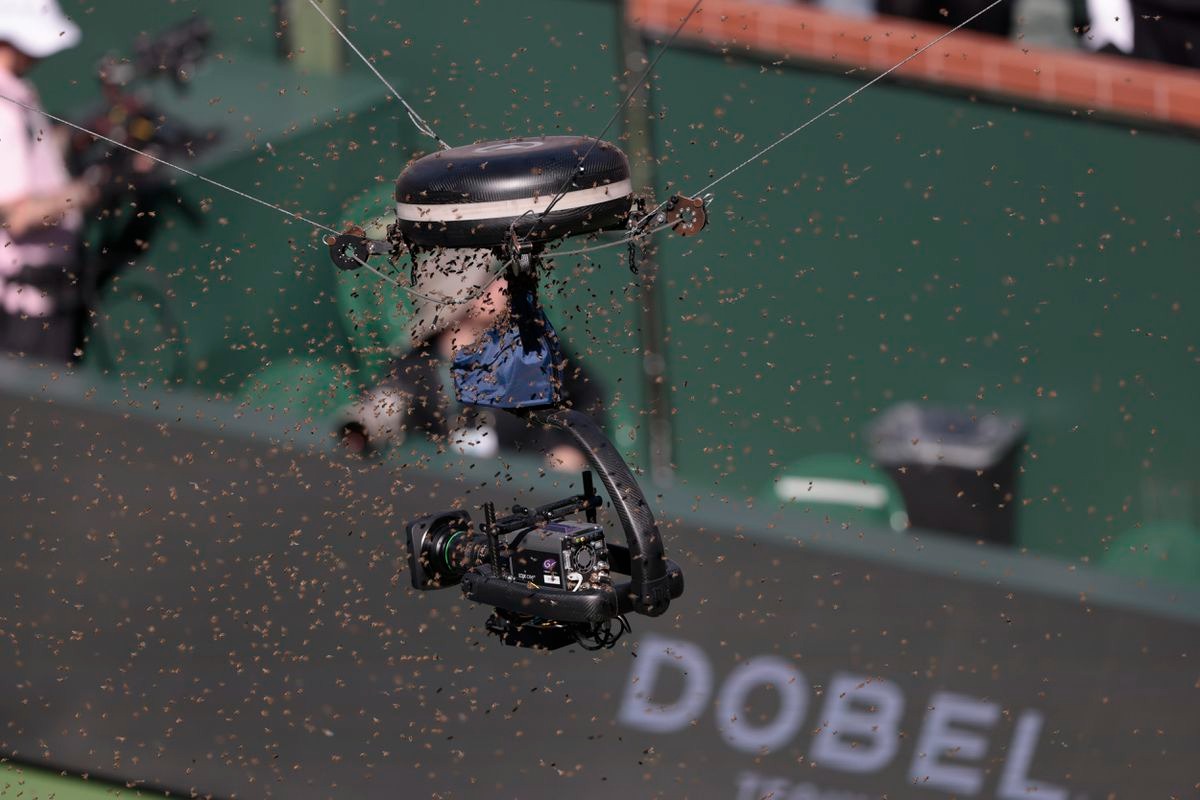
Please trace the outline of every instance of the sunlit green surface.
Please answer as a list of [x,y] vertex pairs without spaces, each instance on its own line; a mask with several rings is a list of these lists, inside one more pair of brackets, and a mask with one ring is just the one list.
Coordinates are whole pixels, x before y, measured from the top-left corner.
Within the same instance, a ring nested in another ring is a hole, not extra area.
[[98,800],[102,798],[130,798],[152,796],[150,793],[71,776],[66,776],[43,770],[6,763],[0,763],[0,798],[16,800]]

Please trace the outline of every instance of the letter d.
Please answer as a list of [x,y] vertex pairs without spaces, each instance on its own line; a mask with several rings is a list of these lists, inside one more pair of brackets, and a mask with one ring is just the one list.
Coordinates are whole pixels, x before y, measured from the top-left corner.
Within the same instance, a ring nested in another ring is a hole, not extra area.
[[[702,649],[690,642],[649,635],[641,640],[633,670],[630,676],[618,715],[618,720],[625,725],[648,732],[665,733],[680,730],[702,714],[710,696],[712,688],[712,668]],[[684,687],[678,698],[671,703],[655,699],[654,692],[662,668],[674,669],[683,675]]]

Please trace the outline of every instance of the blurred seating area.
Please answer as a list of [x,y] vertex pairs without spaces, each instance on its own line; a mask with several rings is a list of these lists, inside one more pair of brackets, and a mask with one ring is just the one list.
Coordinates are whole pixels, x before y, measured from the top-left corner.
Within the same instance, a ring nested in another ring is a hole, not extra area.
[[812,0],[812,4],[836,13],[858,16],[880,14],[954,26],[980,13],[966,27],[975,31],[1018,40],[1025,45],[1095,51],[1190,67],[1200,66],[1200,3],[1195,0],[1011,0],[981,14],[993,0]]
[[[1073,116],[1093,116],[1178,129],[1200,129],[1200,72],[1179,66],[1196,64],[1196,16],[1189,10],[1199,2],[1180,0],[1174,10],[1128,5],[1125,0],[1007,0],[992,8],[989,0],[706,0],[703,13],[680,34],[695,43],[786,59],[838,73],[887,73],[903,81],[1064,111]],[[692,0],[631,0],[628,15],[638,24],[658,33],[668,33],[692,5]],[[968,28],[946,38],[947,27],[970,19]],[[1110,2],[1135,9],[1132,30],[1128,13],[1107,7]],[[923,43],[928,46],[919,59],[907,60]]]

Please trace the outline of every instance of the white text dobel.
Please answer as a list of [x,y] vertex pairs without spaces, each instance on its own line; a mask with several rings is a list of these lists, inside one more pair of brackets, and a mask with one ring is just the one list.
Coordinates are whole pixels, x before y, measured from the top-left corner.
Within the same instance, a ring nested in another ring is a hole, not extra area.
[[[1002,716],[1011,713],[996,702],[944,691],[935,692],[927,702],[912,752],[901,755],[901,720],[907,701],[899,685],[885,679],[842,672],[834,673],[825,687],[819,709],[810,709],[812,694],[807,678],[788,660],[771,654],[742,660],[718,685],[710,660],[700,646],[688,641],[649,636],[641,640],[617,718],[622,724],[651,733],[666,734],[684,730],[703,718],[715,698],[715,725],[724,741],[734,750],[757,755],[793,746],[802,730],[814,731],[807,753],[814,766],[846,773],[872,774],[905,757],[908,782],[961,797],[975,796],[984,790],[985,780],[996,780],[994,795],[1001,800],[1066,800],[1067,790],[1029,775],[1044,717],[1038,710],[1026,709],[1016,713],[1012,735],[998,770],[987,759],[991,737]],[[767,722],[753,721],[745,711],[751,692],[768,685],[777,693],[778,707]],[[674,699],[655,696],[656,684],[672,671],[684,686]],[[804,729],[810,710],[818,711]]]

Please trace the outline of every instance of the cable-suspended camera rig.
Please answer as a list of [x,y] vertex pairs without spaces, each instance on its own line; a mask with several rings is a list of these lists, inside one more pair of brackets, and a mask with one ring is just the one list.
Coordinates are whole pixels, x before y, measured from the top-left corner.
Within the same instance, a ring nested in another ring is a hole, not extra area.
[[[385,239],[371,239],[357,226],[324,238],[334,264],[343,269],[359,269],[379,255],[395,264],[407,254],[412,260],[413,284],[419,283],[416,271],[439,261],[419,257],[427,252],[490,251],[508,280],[508,314],[477,343],[455,353],[451,368],[456,397],[465,404],[486,406],[523,416],[529,423],[562,430],[585,456],[591,470],[583,472],[583,493],[532,509],[514,505],[511,513],[498,518],[494,504],[486,503],[478,527],[466,511],[449,511],[419,518],[407,525],[408,560],[413,587],[422,590],[461,586],[465,598],[495,608],[485,627],[507,644],[550,649],[576,644],[590,650],[611,647],[630,628],[626,614],[661,615],[683,591],[683,571],[666,557],[655,519],[630,469],[593,419],[578,411],[561,407],[562,358],[557,335],[538,302],[539,269],[555,244],[568,238],[621,229],[630,248],[630,267],[635,271],[638,245],[654,231],[669,226],[684,237],[700,232],[708,221],[704,199],[677,196],[650,210],[647,199],[634,196],[627,157],[611,143],[585,137],[554,136],[486,142],[434,152],[410,164],[396,180],[396,219]],[[607,542],[598,515],[604,503],[593,484],[593,472],[600,477],[625,537],[625,544]],[[465,303],[488,288],[482,283],[456,303]],[[453,275],[455,258],[446,257],[440,267]]]
[[[590,422],[568,419],[577,412],[554,410],[560,403],[555,383],[557,338],[537,303],[537,270],[548,244],[574,236],[625,227],[628,235],[616,242],[556,254],[565,256],[627,243],[634,272],[639,241],[667,226],[684,236],[700,232],[706,224],[709,191],[1005,1],[991,2],[709,182],[696,196],[675,195],[647,212],[648,201],[633,195],[627,160],[618,149],[601,140],[703,2],[697,0],[635,82],[598,137],[521,138],[450,148],[314,0],[307,1],[397,99],[418,131],[436,141],[443,150],[412,163],[397,180],[397,219],[384,240],[369,239],[358,226],[339,232],[322,223],[3,93],[0,100],[267,208],[320,230],[334,263],[342,269],[368,268],[411,294],[419,294],[371,266],[369,258],[386,254],[394,263],[423,249],[463,247],[494,251],[501,259],[510,282],[510,323],[505,330],[489,330],[484,348],[454,359],[455,390],[460,400],[540,417],[547,424],[583,431]],[[625,530],[628,547],[588,545],[612,570],[627,566],[630,582],[607,588],[599,567],[577,582],[571,594],[596,595],[595,613],[578,620],[579,599],[565,601],[533,582],[513,611],[514,588],[515,576],[514,555],[533,530],[543,531],[578,511],[590,520],[599,506],[592,491],[533,511],[516,508],[511,516],[496,521],[494,507],[485,508],[485,530],[472,534],[468,518],[457,514],[439,515],[408,526],[414,586],[434,589],[446,578],[460,582],[467,596],[497,607],[489,626],[511,643],[550,646],[564,639],[537,635],[558,628],[593,645],[611,646],[626,626],[622,613],[661,614],[683,588],[679,568],[664,558],[656,526],[632,474],[593,423],[591,431],[576,442],[593,441],[598,447],[585,450],[590,464],[598,468]],[[474,545],[464,551],[456,538],[435,570],[431,541],[448,530]],[[529,370],[511,370],[513,352],[519,352]],[[504,526],[519,523],[514,538],[501,543]],[[502,391],[481,389],[482,383],[501,377]],[[436,579],[427,581],[416,568],[428,563]],[[529,380],[533,394],[508,391]],[[600,452],[616,460],[605,473]],[[477,547],[480,533],[487,541],[486,553]],[[563,177],[558,190],[552,193],[554,175]],[[640,517],[629,516],[631,498]],[[596,542],[591,531],[582,541]],[[613,619],[621,623],[614,635]]]

